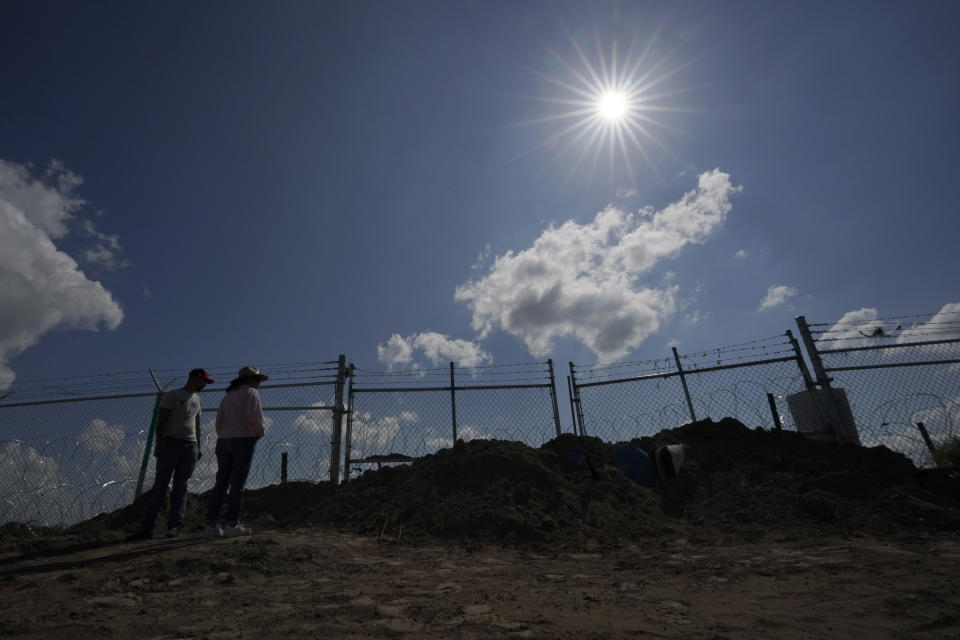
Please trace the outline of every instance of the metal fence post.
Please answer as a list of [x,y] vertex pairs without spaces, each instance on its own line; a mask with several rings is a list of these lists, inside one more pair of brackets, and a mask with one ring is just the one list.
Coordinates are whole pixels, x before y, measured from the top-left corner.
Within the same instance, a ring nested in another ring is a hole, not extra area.
[[[578,387],[577,387],[574,367],[574,363],[570,360],[569,364],[571,385],[573,390],[572,402],[576,408],[577,412],[576,416],[579,423],[579,436],[586,436],[585,430],[582,404]],[[574,427],[577,432],[577,424],[575,423]]]
[[351,472],[352,446],[352,433],[355,398],[353,388],[353,383],[355,368],[353,363],[349,364],[348,382],[347,407],[348,411],[347,415],[346,438],[344,462],[345,466],[344,475],[344,482],[349,483]]
[[570,404],[572,424],[572,430],[575,435],[578,433],[577,428],[577,424],[575,412],[573,394],[571,381],[571,377],[568,375],[566,377],[568,389],[568,396]]
[[158,418],[159,407],[163,396],[163,392],[158,392],[156,398],[152,413],[151,423],[149,428],[146,442],[141,466],[135,491],[133,498],[133,503],[141,495],[150,455],[152,450],[154,435]]
[[672,350],[684,393],[692,421],[696,422],[697,420],[692,403],[685,377],[685,374],[681,364],[678,352],[676,347],[672,347]]
[[816,383],[825,388],[829,388],[830,379],[826,374],[820,355],[810,331],[809,326],[804,316],[797,316],[795,319],[802,339],[806,348],[816,375]]
[[830,384],[832,378],[828,377],[819,352],[805,317],[801,315],[795,318],[796,322],[816,375],[816,382],[827,395],[826,403],[832,411],[826,412],[833,418],[827,421],[833,431],[836,438],[843,438],[842,429],[856,433],[856,425],[845,425],[845,420],[837,399]]
[[794,336],[791,330],[787,330],[785,334],[788,338],[796,356],[796,360],[806,387],[808,391],[812,391],[815,386],[805,362],[798,342]]
[[335,394],[333,410],[333,422],[329,479],[332,485],[338,484],[340,469],[340,460],[344,407],[343,403],[344,385],[347,372],[345,355],[341,354],[338,359],[337,377],[335,387]]
[[557,437],[559,438],[561,434],[561,427],[560,422],[556,387],[553,362],[551,358],[547,360],[550,384],[550,392],[552,403],[553,414]]
[[456,444],[457,440],[457,424],[456,409],[454,364],[452,361],[449,363],[450,379],[451,411],[452,413],[452,425],[453,443]]
[[777,408],[775,399],[773,393],[767,393],[767,398],[770,408],[774,422],[775,428],[778,432],[782,430],[782,423]]
[[133,500],[133,503],[141,495],[150,455],[152,450],[154,437],[157,425],[159,407],[162,400],[164,389],[174,382],[175,378],[170,381],[166,386],[162,387],[156,377],[152,369],[147,369],[157,389],[157,394],[150,425],[147,436],[144,453]]

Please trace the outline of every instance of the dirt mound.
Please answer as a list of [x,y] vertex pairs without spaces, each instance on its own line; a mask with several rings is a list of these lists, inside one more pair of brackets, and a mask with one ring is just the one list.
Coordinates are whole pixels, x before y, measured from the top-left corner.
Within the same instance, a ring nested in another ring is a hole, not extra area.
[[[883,447],[865,448],[849,444],[813,441],[794,432],[750,429],[734,419],[696,422],[646,438],[615,444],[566,434],[535,449],[514,441],[476,440],[420,458],[407,465],[371,471],[335,490],[327,484],[292,483],[248,492],[243,516],[255,527],[323,527],[414,541],[428,538],[523,545],[614,546],[666,534],[713,542],[755,541],[763,538],[788,539],[823,534],[894,536],[920,530],[955,530],[960,528],[960,479],[947,473],[919,472],[908,459]],[[637,483],[615,464],[617,446],[631,446],[654,456],[661,446],[686,444],[686,459],[678,476],[649,487]],[[79,534],[122,529],[136,522],[143,508],[137,504],[73,527]],[[205,496],[190,496],[188,527],[202,527]]]

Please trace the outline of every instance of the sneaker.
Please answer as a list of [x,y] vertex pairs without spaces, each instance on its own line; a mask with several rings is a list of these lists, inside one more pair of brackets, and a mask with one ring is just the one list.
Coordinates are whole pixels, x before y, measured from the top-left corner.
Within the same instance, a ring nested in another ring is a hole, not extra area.
[[180,532],[179,528],[175,527],[167,530],[166,537],[169,538],[174,538],[178,536]]
[[224,533],[223,529],[219,526],[214,524],[209,524],[205,526],[204,535],[210,537],[223,537]]
[[235,525],[227,525],[223,530],[223,537],[231,537],[248,536],[252,534],[252,530],[248,526],[238,523]]

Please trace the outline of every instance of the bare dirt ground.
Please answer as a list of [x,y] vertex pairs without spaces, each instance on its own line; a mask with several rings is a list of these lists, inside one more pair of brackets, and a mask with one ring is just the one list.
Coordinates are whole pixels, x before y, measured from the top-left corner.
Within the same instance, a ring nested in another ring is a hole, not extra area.
[[242,638],[313,637],[366,639],[396,637],[429,638],[956,638],[960,625],[960,549],[954,540],[931,538],[896,544],[874,539],[817,541],[713,546],[680,539],[635,544],[612,552],[535,552],[504,548],[394,545],[353,534],[308,531],[262,532],[249,538],[222,540],[193,537],[133,544],[119,543],[89,550],[15,559],[4,556],[0,581],[4,603],[0,617],[0,636],[31,638]]
[[[795,434],[748,429],[735,421],[704,421],[631,443],[644,450],[679,441],[690,445],[688,461],[679,477],[651,488],[637,485],[612,463],[613,444],[565,436],[534,450],[518,443],[483,441],[462,444],[401,468],[371,473],[341,488],[297,483],[249,492],[245,515],[256,531],[250,538],[212,539],[199,536],[204,496],[191,496],[188,531],[177,538],[128,543],[123,537],[139,516],[138,504],[57,533],[7,525],[0,533],[0,636],[30,638],[510,638],[960,638],[960,482],[954,473],[919,473],[909,461],[887,450],[807,441]],[[583,464],[571,451],[585,452],[592,464]]]

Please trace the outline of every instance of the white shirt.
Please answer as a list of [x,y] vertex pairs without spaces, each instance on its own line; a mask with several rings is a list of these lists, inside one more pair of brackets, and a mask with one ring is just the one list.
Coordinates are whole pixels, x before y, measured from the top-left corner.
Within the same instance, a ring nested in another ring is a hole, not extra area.
[[216,420],[216,430],[220,438],[263,437],[264,433],[264,421],[259,393],[256,389],[247,385],[241,385],[238,389],[226,394],[220,404]]
[[196,392],[181,388],[167,392],[163,397],[160,407],[171,412],[163,427],[161,437],[171,437],[191,441],[196,441],[196,419],[203,409],[200,397]]

